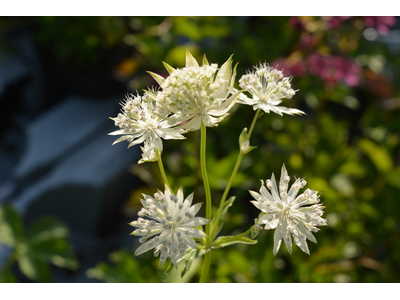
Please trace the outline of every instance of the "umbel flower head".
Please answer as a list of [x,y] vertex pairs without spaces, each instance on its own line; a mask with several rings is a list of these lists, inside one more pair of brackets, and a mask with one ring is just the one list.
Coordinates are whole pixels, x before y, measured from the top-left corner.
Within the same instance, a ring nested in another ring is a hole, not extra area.
[[232,93],[236,74],[236,65],[232,73],[232,55],[219,69],[217,64],[209,64],[205,56],[201,67],[187,49],[186,58],[186,66],[181,69],[176,69],[165,63],[164,64],[170,75],[166,78],[151,72],[149,72],[160,85],[161,89],[158,93],[149,92],[155,101],[161,114],[168,115],[170,119],[182,123],[182,127],[191,130],[198,130],[201,125],[201,121],[207,127],[217,126],[220,121],[225,117],[238,98],[240,92]]
[[303,114],[305,113],[297,109],[287,108],[288,107],[278,106],[284,98],[290,99],[296,93],[291,87],[291,77],[285,77],[281,71],[266,64],[260,64],[254,71],[242,76],[238,83],[240,87],[251,94],[253,98],[249,98],[245,94],[241,93],[239,99],[237,102],[242,104],[253,105],[253,110],[261,109],[268,114],[271,111],[282,116],[283,113],[291,115],[298,114]]
[[[177,195],[174,195],[166,185],[164,194],[160,190],[152,197],[144,194],[141,202],[143,207],[138,213],[139,219],[130,223],[130,225],[137,228],[131,235],[142,236],[139,241],[143,244],[136,250],[135,255],[139,255],[154,248],[154,256],[160,255],[160,267],[164,262],[169,256],[176,268],[179,261],[188,247],[197,249],[197,245],[193,238],[201,238],[206,237],[204,232],[194,227],[205,225],[210,221],[201,217],[195,217],[200,208],[203,203],[196,203],[192,207],[193,193],[184,199],[182,187],[178,190]],[[146,216],[148,219],[141,218]]]
[[113,145],[122,141],[128,140],[129,144],[128,148],[137,144],[144,142],[143,155],[141,162],[147,161],[158,160],[154,149],[156,149],[161,153],[163,149],[162,141],[161,138],[166,139],[186,139],[181,134],[187,131],[180,128],[172,128],[176,124],[161,118],[159,114],[157,114],[155,104],[146,93],[144,96],[135,96],[132,94],[127,96],[125,101],[121,103],[122,109],[116,118],[111,118],[120,129],[108,134],[111,135],[123,135],[115,141]]
[[[292,251],[292,236],[296,245],[305,253],[310,254],[306,240],[307,239],[315,243],[318,243],[312,233],[320,230],[316,227],[327,225],[327,220],[322,218],[324,205],[319,204],[319,196],[316,191],[308,189],[297,197],[298,191],[306,185],[306,180],[297,178],[288,192],[288,186],[290,179],[286,170],[285,165],[283,165],[278,189],[274,175],[273,173],[271,179],[266,180],[266,188],[263,182],[259,193],[253,191],[249,191],[256,201],[251,201],[261,212],[258,219],[255,220],[252,232],[257,234],[262,227],[267,230],[275,228],[273,253],[275,256],[280,247],[282,239],[283,239],[290,254]],[[271,190],[271,194],[267,189]]]

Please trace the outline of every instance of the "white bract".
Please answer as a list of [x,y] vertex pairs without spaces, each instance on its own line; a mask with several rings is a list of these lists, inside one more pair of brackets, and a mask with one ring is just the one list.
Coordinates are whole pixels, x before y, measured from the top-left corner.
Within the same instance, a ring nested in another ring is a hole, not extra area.
[[155,104],[146,93],[142,98],[140,95],[135,96],[131,94],[127,96],[125,101],[121,103],[122,106],[122,110],[116,118],[111,118],[120,129],[116,131],[109,133],[109,135],[123,135],[115,141],[113,145],[122,141],[128,140],[129,144],[128,148],[141,143],[144,142],[143,157],[140,162],[157,160],[155,149],[156,149],[161,153],[163,149],[162,141],[161,138],[166,139],[185,139],[185,137],[180,134],[187,132],[181,128],[172,128],[177,123],[172,123],[162,118],[157,114]]
[[[315,243],[317,242],[312,233],[320,230],[316,227],[327,225],[327,220],[322,218],[324,205],[319,204],[319,196],[316,191],[308,189],[303,193],[297,196],[300,189],[306,185],[306,180],[297,178],[288,192],[288,185],[290,178],[286,170],[285,165],[283,165],[278,189],[274,174],[272,174],[271,180],[266,180],[266,188],[263,181],[259,193],[253,191],[249,191],[256,201],[251,201],[261,212],[258,219],[255,220],[255,225],[252,231],[256,235],[263,225],[266,230],[275,228],[273,253],[275,256],[280,247],[282,239],[283,239],[290,254],[292,251],[292,236],[296,245],[305,253],[310,254],[306,240],[307,239]],[[271,194],[267,189],[271,190]]]
[[239,92],[232,93],[236,74],[236,67],[232,70],[232,56],[223,64],[219,70],[217,64],[209,64],[204,55],[203,66],[200,66],[188,50],[186,56],[186,67],[181,69],[176,69],[165,63],[164,64],[169,74],[168,78],[163,78],[162,76],[149,72],[160,85],[161,90],[156,93],[149,91],[149,95],[154,99],[161,114],[168,115],[170,119],[181,123],[181,127],[190,130],[199,130],[202,121],[206,127],[216,126],[227,114],[238,98]]
[[240,87],[251,94],[253,98],[249,98],[245,94],[241,93],[237,102],[243,104],[252,105],[254,110],[261,109],[268,114],[271,111],[282,116],[283,113],[291,115],[298,114],[303,114],[305,113],[297,109],[287,108],[288,107],[278,106],[284,98],[289,99],[296,93],[291,87],[291,77],[285,77],[281,71],[266,64],[261,64],[257,67],[255,67],[255,71],[242,76],[238,83]]
[[[196,249],[197,245],[193,238],[201,238],[206,237],[204,232],[194,227],[205,225],[210,221],[201,217],[195,217],[200,208],[203,203],[197,203],[192,206],[193,192],[184,200],[182,186],[178,191],[177,195],[174,195],[166,185],[165,193],[158,191],[153,197],[146,195],[142,195],[145,197],[141,201],[143,208],[138,212],[139,219],[129,224],[137,228],[131,235],[142,236],[139,241],[143,244],[136,250],[135,255],[138,255],[155,248],[154,255],[157,256],[160,254],[160,267],[164,262],[169,256],[176,268],[178,263],[188,247]],[[146,217],[149,219],[144,219],[140,217]]]

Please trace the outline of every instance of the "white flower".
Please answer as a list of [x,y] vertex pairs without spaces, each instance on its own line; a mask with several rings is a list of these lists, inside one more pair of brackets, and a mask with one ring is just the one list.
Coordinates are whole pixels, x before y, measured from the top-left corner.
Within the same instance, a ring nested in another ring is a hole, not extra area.
[[[197,249],[197,245],[193,238],[201,238],[206,237],[205,233],[195,227],[207,224],[209,221],[204,218],[195,216],[203,203],[198,203],[192,206],[193,192],[184,200],[182,186],[178,191],[176,197],[166,186],[165,193],[159,191],[153,197],[143,194],[144,198],[141,201],[143,208],[138,212],[139,219],[129,224],[137,228],[131,235],[143,236],[139,241],[143,244],[136,250],[135,255],[139,255],[151,249],[155,249],[154,254],[157,257],[160,253],[160,267],[164,262],[169,256],[176,268],[179,261],[187,248],[188,247]],[[149,219],[144,219],[140,217],[146,217]]]
[[298,114],[303,114],[305,113],[297,109],[287,108],[288,107],[278,106],[284,98],[290,99],[296,93],[291,87],[291,77],[285,77],[282,72],[266,64],[260,64],[259,67],[255,67],[255,71],[242,76],[239,82],[240,87],[244,90],[249,92],[254,97],[251,99],[242,93],[237,102],[242,104],[253,105],[253,110],[261,109],[268,114],[271,111],[282,116],[283,113],[291,115]]
[[165,63],[164,64],[170,75],[166,78],[151,72],[149,72],[160,85],[162,90],[157,93],[150,93],[154,98],[161,113],[165,115],[169,115],[171,119],[182,123],[182,127],[191,130],[196,130],[200,128],[202,122],[207,127],[216,126],[225,117],[238,98],[239,92],[232,94],[236,73],[236,66],[232,72],[232,56],[223,64],[219,70],[216,64],[209,65],[205,55],[203,59],[203,66],[200,66],[189,51],[186,52],[186,64],[185,68],[179,69],[175,69]]
[[255,233],[259,227],[263,225],[266,230],[275,228],[273,253],[275,256],[281,245],[281,240],[283,239],[289,252],[292,253],[292,236],[296,245],[305,253],[310,254],[307,244],[306,239],[316,243],[317,241],[311,232],[316,232],[320,230],[316,227],[327,225],[327,220],[322,218],[324,205],[319,204],[319,196],[316,191],[308,189],[302,194],[297,196],[300,189],[306,185],[306,180],[297,178],[288,192],[287,190],[290,179],[286,170],[285,165],[283,165],[279,185],[279,192],[276,182],[274,174],[272,174],[271,180],[266,180],[266,185],[270,192],[266,189],[263,182],[259,193],[252,191],[248,191],[257,201],[251,201],[261,212],[259,218],[255,220],[256,226]]
[[161,138],[166,139],[185,139],[185,137],[180,134],[187,132],[185,130],[171,127],[177,124],[161,118],[159,114],[157,114],[154,101],[150,100],[148,95],[146,94],[142,97],[138,95],[137,96],[131,95],[127,95],[125,102],[121,103],[123,108],[116,118],[109,118],[115,121],[115,125],[121,128],[119,130],[109,133],[109,135],[123,135],[115,141],[113,145],[122,141],[127,140],[129,144],[128,148],[137,144],[145,142],[145,147],[141,149],[143,150],[144,159],[150,160],[152,159],[156,160],[155,156],[155,148],[161,153],[163,149]]

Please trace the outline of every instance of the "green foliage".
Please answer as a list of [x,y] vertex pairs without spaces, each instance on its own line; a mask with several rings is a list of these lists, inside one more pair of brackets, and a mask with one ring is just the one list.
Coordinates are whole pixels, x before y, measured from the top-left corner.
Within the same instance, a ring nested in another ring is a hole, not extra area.
[[2,268],[0,272],[0,282],[16,282],[16,279],[9,269],[16,262],[24,275],[31,280],[37,282],[51,282],[51,272],[50,263],[59,267],[68,268],[72,270],[76,269],[78,265],[74,257],[67,241],[68,231],[64,224],[52,217],[46,217],[36,220],[29,228],[25,234],[21,218],[14,209],[9,206],[4,206],[0,208],[0,241],[13,249],[9,259]]
[[[280,116],[272,114],[260,116],[249,143],[257,147],[244,157],[228,197],[236,196],[235,204],[230,208],[221,235],[238,235],[252,226],[258,211],[249,203],[248,189],[258,190],[260,179],[268,179],[272,172],[278,173],[284,162],[291,176],[306,177],[308,188],[321,191],[329,226],[315,234],[319,245],[309,244],[311,257],[294,248],[291,257],[283,246],[275,258],[272,254],[273,232],[260,231],[255,245],[237,244],[221,249],[213,250],[213,262],[210,277],[215,282],[400,282],[399,200],[400,184],[400,98],[399,85],[400,55],[379,42],[365,40],[362,33],[368,27],[361,16],[341,21],[337,27],[332,26],[330,17],[302,17],[297,19],[283,17],[108,17],[76,18],[74,22],[67,18],[35,18],[37,42],[54,56],[83,68],[102,64],[101,53],[108,59],[109,50],[119,48],[127,49],[126,61],[119,57],[115,58],[113,68],[133,82],[130,88],[139,90],[157,82],[146,81],[148,71],[167,76],[162,60],[175,67],[183,67],[187,48],[199,62],[205,53],[210,63],[221,63],[234,52],[234,63],[238,62],[237,79],[255,64],[262,62],[272,63],[279,58],[286,59],[289,65],[299,61],[306,61],[310,54],[338,56],[355,61],[362,67],[358,84],[351,86],[344,82],[328,84],[320,76],[309,73],[303,76],[293,75],[292,87],[299,90],[292,99],[283,101],[282,105],[303,110],[307,116]],[[243,128],[249,128],[254,115],[253,108],[237,104],[220,125],[207,131],[207,154],[215,154],[208,157],[207,165],[213,199],[220,199],[239,151],[238,140]],[[186,133],[187,141],[169,141],[164,144],[163,158],[170,183],[175,189],[182,184],[185,191],[195,191],[195,202],[205,202],[198,162],[199,132]],[[158,269],[151,255],[137,261],[130,253],[118,254],[112,267],[105,264],[95,268],[104,272],[92,277],[109,282],[155,282],[163,280],[163,270]],[[0,224],[0,238],[10,246],[22,241],[20,225],[14,219],[14,226]],[[152,185],[162,189],[157,169],[146,165],[136,173],[150,178]],[[13,281],[12,275],[6,272],[1,275],[4,281]],[[196,275],[190,279],[196,281]]]

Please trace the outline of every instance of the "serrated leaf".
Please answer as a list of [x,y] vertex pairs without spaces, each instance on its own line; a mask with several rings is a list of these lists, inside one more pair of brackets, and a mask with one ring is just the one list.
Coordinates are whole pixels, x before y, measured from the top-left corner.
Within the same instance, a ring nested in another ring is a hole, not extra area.
[[196,249],[188,248],[184,254],[181,259],[185,261],[185,265],[181,273],[181,278],[189,271],[194,260],[199,257],[211,250],[209,249]]
[[7,206],[0,207],[0,241],[6,245],[12,247],[16,247],[24,238],[22,220],[14,209],[7,205]]
[[225,218],[227,213],[229,209],[233,204],[234,201],[236,197],[234,196],[232,196],[225,202],[218,220],[216,224],[212,224],[212,226],[211,237],[213,238],[218,235],[225,221]]
[[247,244],[256,244],[257,242],[257,240],[253,240],[249,238],[245,237],[238,235],[240,236],[223,236],[218,238],[212,243],[211,247],[212,249],[216,249],[228,246],[234,244],[238,243]]
[[146,72],[149,73],[157,82],[160,86],[164,83],[165,79],[165,78],[160,75],[157,74],[149,71]]

